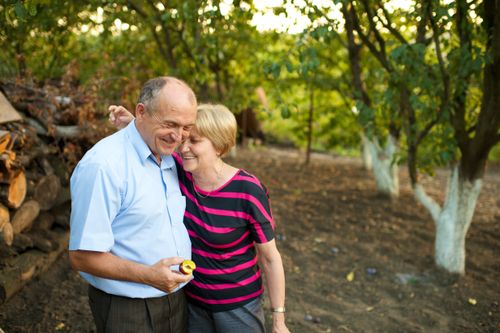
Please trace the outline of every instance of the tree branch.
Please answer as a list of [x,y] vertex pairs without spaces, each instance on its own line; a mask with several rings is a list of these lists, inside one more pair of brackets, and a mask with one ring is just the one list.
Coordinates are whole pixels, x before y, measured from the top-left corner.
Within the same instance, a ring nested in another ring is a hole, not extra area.
[[427,194],[422,186],[418,183],[413,186],[414,194],[416,198],[429,212],[430,213],[435,224],[437,224],[440,215],[442,210],[440,205],[431,197]]
[[383,57],[383,58],[387,59],[387,54],[385,48],[385,41],[384,39],[379,32],[376,26],[373,18],[375,17],[375,16],[372,11],[369,2],[366,0],[361,0],[364,6],[366,12],[368,16],[368,21],[370,26],[370,30],[373,34],[379,45],[379,51]]
[[390,16],[385,7],[381,2],[382,1],[378,0],[377,3],[379,7],[380,7],[384,14],[384,16],[387,22],[384,22],[381,17],[377,14],[376,15],[376,16],[380,21],[384,27],[386,27],[391,33],[394,36],[403,44],[407,45],[409,44],[407,40],[403,37],[401,33],[392,26],[392,22],[390,18]]
[[377,48],[369,39],[367,35],[365,35],[359,23],[358,17],[353,4],[351,0],[349,3],[349,9],[348,9],[352,16],[353,20],[353,26],[360,38],[367,47],[380,63],[389,73],[393,73],[393,68],[387,60],[385,53],[381,52]]

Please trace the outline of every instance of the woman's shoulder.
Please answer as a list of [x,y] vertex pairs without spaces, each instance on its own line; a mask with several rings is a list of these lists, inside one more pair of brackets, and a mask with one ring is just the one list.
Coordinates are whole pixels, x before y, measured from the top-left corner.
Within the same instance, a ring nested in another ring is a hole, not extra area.
[[263,193],[267,194],[267,190],[263,183],[254,175],[247,171],[243,169],[239,169],[237,173],[233,179],[233,182],[237,183],[242,192],[248,192],[257,194],[259,193]]

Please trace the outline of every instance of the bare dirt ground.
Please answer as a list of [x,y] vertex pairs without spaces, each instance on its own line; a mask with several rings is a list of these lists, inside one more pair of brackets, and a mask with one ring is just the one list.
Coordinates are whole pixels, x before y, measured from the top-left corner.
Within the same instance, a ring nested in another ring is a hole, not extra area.
[[[303,167],[303,157],[293,151],[260,148],[251,150],[239,150],[237,158],[230,158],[230,162],[258,176],[269,187],[276,224],[278,245],[283,258],[287,279],[287,321],[291,332],[500,332],[500,174],[494,170],[487,175],[466,243],[467,254],[466,275],[462,277],[447,274],[435,268],[433,260],[434,225],[425,209],[414,201],[409,187],[406,172],[401,170],[402,191],[399,200],[392,202],[376,195],[373,179],[356,160],[315,155],[309,167]],[[0,308],[0,327],[5,333],[26,332],[95,332],[86,298],[86,285],[80,277],[70,270],[65,253],[48,272],[37,278]],[[435,179],[425,178],[425,183],[431,195],[442,201],[446,179],[444,172],[439,172]]]

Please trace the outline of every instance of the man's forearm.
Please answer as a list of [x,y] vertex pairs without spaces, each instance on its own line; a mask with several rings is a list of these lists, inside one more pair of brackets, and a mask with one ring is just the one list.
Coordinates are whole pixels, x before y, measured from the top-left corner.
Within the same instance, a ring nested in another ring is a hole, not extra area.
[[116,280],[120,280],[148,284],[148,272],[151,267],[120,258],[108,252],[83,251],[79,250],[77,251],[69,251],[69,257],[71,265],[75,270],[85,272],[98,277]]

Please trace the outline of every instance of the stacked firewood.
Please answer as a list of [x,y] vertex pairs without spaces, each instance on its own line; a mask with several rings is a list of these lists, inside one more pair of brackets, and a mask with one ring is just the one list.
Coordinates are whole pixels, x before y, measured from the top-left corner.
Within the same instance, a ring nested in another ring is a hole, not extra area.
[[36,87],[25,83],[0,81],[0,303],[5,301],[35,275],[47,269],[50,265],[67,246],[68,238],[70,201],[69,180],[72,170],[85,150],[108,131],[109,127],[99,125],[94,112],[94,99],[74,88],[71,93],[62,95],[63,89],[56,86]]

